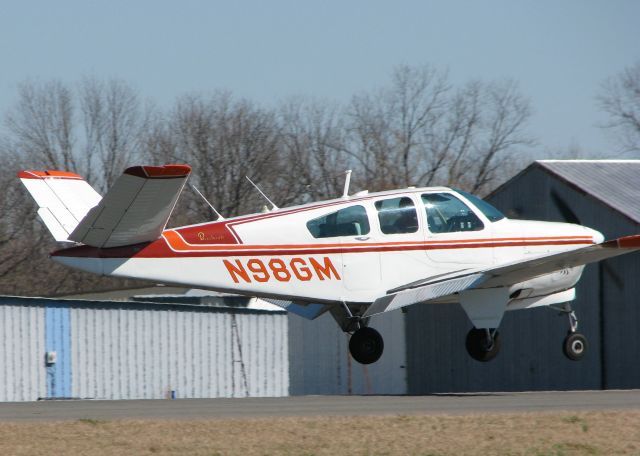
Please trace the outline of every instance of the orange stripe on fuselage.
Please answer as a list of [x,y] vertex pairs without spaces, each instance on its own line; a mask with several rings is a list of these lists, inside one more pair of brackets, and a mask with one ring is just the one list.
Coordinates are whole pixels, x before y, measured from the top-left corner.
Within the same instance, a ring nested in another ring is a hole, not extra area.
[[221,244],[195,245],[187,242],[175,230],[164,231],[163,236],[171,250],[177,253],[209,253],[213,256],[256,255],[292,255],[302,253],[357,253],[362,252],[445,249],[507,247],[557,245],[584,245],[593,244],[593,239],[588,236],[563,236],[519,238],[499,238],[448,240],[411,241],[399,242],[347,243],[282,244],[256,244],[252,245],[242,244],[237,245]]
[[86,246],[73,247],[54,252],[52,256],[90,257],[97,258],[168,258],[191,257],[234,257],[257,256],[286,256],[326,254],[354,254],[368,252],[385,252],[442,250],[533,246],[590,245],[594,242],[590,237],[552,237],[508,238],[450,241],[398,242],[363,244],[359,243],[339,244],[334,243],[330,244],[234,245],[220,245],[198,246],[190,245],[174,232],[170,230],[163,233],[163,237],[150,243],[102,249]]

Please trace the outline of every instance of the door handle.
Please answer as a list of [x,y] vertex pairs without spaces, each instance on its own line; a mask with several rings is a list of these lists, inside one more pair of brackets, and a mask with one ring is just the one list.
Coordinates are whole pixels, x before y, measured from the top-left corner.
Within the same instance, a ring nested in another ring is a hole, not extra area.
[[356,240],[363,241],[369,240],[371,238],[368,236],[359,236],[355,238]]

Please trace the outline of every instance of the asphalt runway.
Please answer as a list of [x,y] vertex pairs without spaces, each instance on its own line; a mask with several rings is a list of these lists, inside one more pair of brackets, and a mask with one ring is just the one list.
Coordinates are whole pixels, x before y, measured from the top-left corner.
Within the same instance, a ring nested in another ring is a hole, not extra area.
[[299,416],[344,416],[434,414],[476,414],[483,413],[536,412],[640,409],[640,390],[619,391],[537,392],[522,393],[448,394],[421,396],[308,396],[276,398],[198,399],[109,401],[85,400],[48,401],[17,403],[0,403],[0,421],[11,422],[50,421],[88,419],[105,420],[128,419],[214,419]]

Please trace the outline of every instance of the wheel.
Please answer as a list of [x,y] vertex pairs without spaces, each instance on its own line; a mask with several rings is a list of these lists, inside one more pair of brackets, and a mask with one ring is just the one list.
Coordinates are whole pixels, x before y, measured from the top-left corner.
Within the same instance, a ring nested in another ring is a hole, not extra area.
[[466,348],[470,356],[474,359],[481,362],[486,362],[495,358],[500,350],[501,342],[500,336],[498,330],[491,330],[493,333],[493,338],[488,337],[486,329],[478,329],[474,327],[468,333],[466,339]]
[[587,340],[585,336],[579,333],[569,333],[564,340],[563,347],[563,351],[566,357],[573,361],[577,361],[582,359],[586,352],[588,347]]
[[384,347],[383,339],[379,332],[372,328],[366,327],[362,327],[351,336],[349,343],[349,349],[352,356],[356,361],[362,364],[370,364],[376,362],[382,355]]

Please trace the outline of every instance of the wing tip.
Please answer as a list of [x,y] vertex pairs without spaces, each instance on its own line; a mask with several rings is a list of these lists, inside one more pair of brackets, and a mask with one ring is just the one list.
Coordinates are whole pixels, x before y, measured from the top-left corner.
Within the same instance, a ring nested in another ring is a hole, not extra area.
[[191,166],[184,164],[167,164],[169,165],[157,166],[151,166],[141,165],[128,168],[123,172],[126,174],[147,179],[183,178],[189,175],[191,171]]
[[617,240],[617,244],[619,248],[640,248],[640,235],[634,235],[630,236],[622,237],[618,239]]
[[21,179],[61,179],[80,180],[84,179],[81,176],[75,173],[65,171],[49,170],[42,171],[32,170],[22,170],[17,173],[17,177]]

